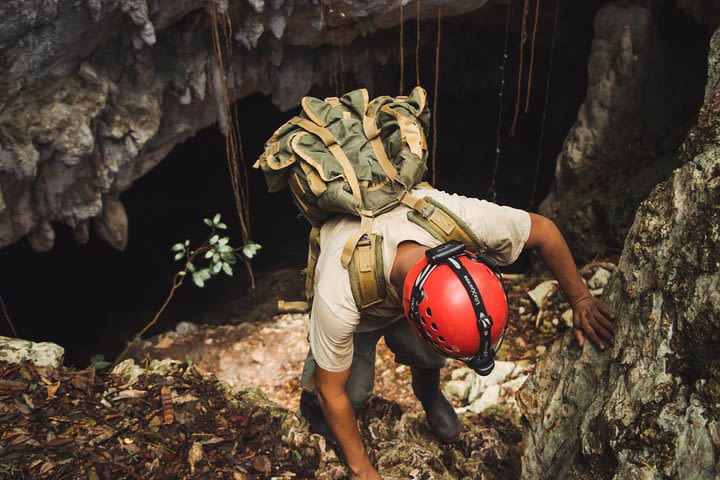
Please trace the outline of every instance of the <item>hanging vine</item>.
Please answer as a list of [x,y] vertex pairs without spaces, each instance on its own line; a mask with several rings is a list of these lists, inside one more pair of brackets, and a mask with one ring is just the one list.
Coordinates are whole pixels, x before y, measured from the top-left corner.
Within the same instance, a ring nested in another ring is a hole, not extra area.
[[534,64],[536,37],[538,26],[538,19],[540,11],[540,0],[536,0],[535,13],[534,25],[532,35],[531,47],[530,54],[531,54],[527,84],[527,89],[525,107],[525,113],[528,113],[531,95],[532,85],[532,80]]
[[537,191],[537,183],[541,159],[544,145],[544,137],[547,109],[549,103],[551,79],[556,41],[556,35],[559,16],[560,4],[560,0],[556,0],[556,5],[555,10],[549,62],[545,88],[545,98],[542,117],[537,159],[529,208],[532,208],[535,202],[535,198]]
[[[250,244],[249,203],[249,191],[247,166],[244,157],[239,126],[239,115],[236,104],[231,101],[234,97],[231,90],[233,87],[228,80],[227,67],[232,64],[232,49],[233,30],[230,17],[226,11],[218,11],[215,0],[209,0],[209,8],[213,46],[220,77],[220,89],[217,93],[220,97],[224,113],[226,141],[225,150],[233,194],[235,207],[239,222],[243,244]],[[255,278],[249,258],[241,257],[247,269],[251,290],[255,291]]]
[[416,49],[415,53],[416,79],[416,84],[417,86],[421,85],[420,78],[420,17],[421,13],[420,4],[420,0],[416,0]]
[[[324,19],[326,27],[329,31],[330,35],[331,49],[333,60],[333,81],[335,89],[335,96],[340,97],[344,90],[342,75],[342,51],[338,54],[338,42],[335,29],[330,24],[330,19],[334,11],[332,3],[332,0],[327,0],[327,15]],[[325,17],[325,11],[323,8],[322,13]]]
[[508,57],[509,33],[509,28],[511,16],[511,11],[512,1],[508,1],[506,13],[505,33],[503,53],[500,68],[499,104],[498,111],[498,116],[496,132],[496,142],[495,157],[490,186],[488,190],[488,197],[493,203],[496,199],[496,192],[495,187],[501,153],[502,130],[504,99],[506,65]]
[[400,29],[399,48],[400,71],[399,86],[399,94],[401,97],[404,93],[404,9],[403,0],[399,0]]
[[441,34],[442,7],[438,7],[437,22],[437,33],[435,63],[435,80],[434,87],[433,110],[432,114],[433,122],[432,126],[433,136],[432,159],[431,163],[432,175],[432,185],[436,186],[436,163],[438,140],[437,127],[438,109],[439,75],[440,56]]
[[519,58],[518,65],[517,88],[513,121],[510,129],[509,136],[514,136],[516,133],[516,129],[520,108],[520,101],[522,89],[522,79],[524,59],[524,48],[527,38],[527,24],[528,6],[529,0],[524,0],[522,15],[521,33],[519,43]]

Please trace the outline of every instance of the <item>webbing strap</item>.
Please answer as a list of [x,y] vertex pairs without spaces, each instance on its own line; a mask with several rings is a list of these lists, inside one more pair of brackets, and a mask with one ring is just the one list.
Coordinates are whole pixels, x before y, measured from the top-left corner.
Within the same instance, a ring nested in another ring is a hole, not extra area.
[[[426,200],[416,198],[409,194],[406,194],[399,200],[404,204],[416,211],[425,219],[433,223],[444,232],[445,236],[450,236],[457,225],[449,215]],[[467,243],[475,243],[471,241]]]
[[341,104],[338,97],[329,97],[325,98],[325,100],[332,108],[337,107],[341,105]]
[[278,312],[286,313],[293,312],[307,312],[309,308],[309,303],[305,301],[292,301],[278,300],[277,306]]
[[393,116],[397,119],[401,134],[401,138],[404,143],[407,144],[411,152],[422,159],[424,140],[422,132],[418,125],[411,119],[397,112],[386,104],[381,110]]
[[313,295],[314,283],[314,277],[315,269],[320,251],[320,245],[319,241],[320,233],[320,228],[314,227],[310,230],[309,238],[308,257],[306,273],[305,290],[305,296],[308,302],[310,301]]
[[381,168],[388,178],[393,181],[397,178],[398,174],[397,170],[388,157],[381,139],[380,136],[380,129],[377,128],[375,118],[371,117],[366,114],[363,119],[363,128],[365,135],[370,142],[371,146]]
[[332,133],[327,128],[321,127],[310,121],[299,117],[293,117],[289,122],[319,137],[337,160],[340,164],[343,170],[346,179],[352,191],[354,197],[361,203],[362,199],[358,180],[354,170],[347,156],[340,146]]
[[348,268],[350,277],[351,288],[355,302],[359,309],[364,310],[382,302],[385,298],[386,290],[382,260],[382,236],[370,233],[362,237],[353,253],[352,259]]
[[372,217],[363,215],[361,219],[360,227],[358,231],[352,233],[348,238],[344,246],[341,258],[342,266],[347,269],[357,245],[363,235],[371,233],[372,221]]
[[467,245],[476,245],[480,248],[476,240],[471,237],[451,216],[436,205],[425,199],[419,199],[408,193],[406,193],[399,198],[400,202],[417,212],[413,219],[423,223],[423,227],[427,229],[431,229],[435,236],[442,239],[443,241],[456,240]]
[[327,185],[322,179],[317,171],[305,162],[298,162],[306,176],[307,181],[313,194],[319,198],[327,189]]
[[316,124],[309,120],[299,117],[294,117],[288,122],[295,125],[296,125],[305,130],[318,136],[323,142],[326,147],[329,147],[329,145],[336,143],[336,139],[329,130]]

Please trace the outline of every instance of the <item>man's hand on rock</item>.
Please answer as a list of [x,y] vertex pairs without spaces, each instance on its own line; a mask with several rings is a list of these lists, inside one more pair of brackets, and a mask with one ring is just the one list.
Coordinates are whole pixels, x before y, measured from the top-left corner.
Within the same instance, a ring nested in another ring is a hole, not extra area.
[[607,307],[603,301],[592,295],[590,295],[577,301],[572,305],[573,311],[573,326],[575,336],[580,346],[585,345],[586,335],[599,349],[604,350],[607,343],[612,343],[614,339],[615,322],[615,314]]

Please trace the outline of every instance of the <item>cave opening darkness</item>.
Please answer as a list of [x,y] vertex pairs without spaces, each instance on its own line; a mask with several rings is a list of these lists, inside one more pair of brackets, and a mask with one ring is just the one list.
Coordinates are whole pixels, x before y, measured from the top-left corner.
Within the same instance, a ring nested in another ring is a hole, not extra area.
[[[179,263],[173,261],[170,245],[184,240],[203,241],[207,231],[201,219],[221,213],[234,246],[240,240],[225,156],[224,137],[214,125],[174,148],[168,156],[120,197],[129,216],[129,240],[125,252],[117,252],[94,234],[86,245],[77,245],[68,226],[56,225],[55,247],[48,253],[34,253],[25,239],[0,251],[0,292],[20,337],[59,343],[66,348],[66,362],[82,368],[95,353],[113,359],[138,330],[150,321],[166,296]],[[600,2],[571,2],[561,10],[557,45],[553,53],[552,79],[535,198],[531,205],[549,62],[553,11],[544,12],[540,19],[530,111],[521,114],[516,136],[507,136],[513,115],[517,78],[520,8],[512,12],[504,90],[501,156],[496,178],[497,203],[533,210],[546,195],[551,184],[556,155],[585,95],[587,60],[592,40],[592,19]],[[503,14],[488,15],[486,10],[443,21],[439,77],[437,188],[478,198],[488,198],[495,158],[500,73],[506,25],[487,22],[486,18],[504,18]],[[308,224],[298,216],[287,192],[268,194],[261,172],[250,171],[251,238],[263,246],[253,263],[257,274],[279,267],[305,268]],[[239,264],[233,278],[220,274],[200,290],[188,282],[177,293],[168,310],[149,334],[161,332],[181,321],[203,321],[205,311],[246,293],[246,273]],[[281,123],[295,114],[297,109],[282,113],[263,94],[255,94],[238,101],[243,149],[249,167],[261,152],[265,141]],[[427,19],[421,25],[420,64],[421,80],[432,101],[435,66],[435,19]],[[373,65],[373,96],[398,93],[399,64]],[[415,85],[415,19],[405,24],[405,92]],[[323,97],[335,95],[335,85],[314,86],[309,95]],[[388,45],[397,60],[399,28],[381,33],[395,43]],[[346,90],[363,87],[347,72],[341,78]],[[11,334],[4,319],[0,324],[0,335]],[[515,271],[528,268],[527,258],[515,265]],[[487,9],[505,9],[499,4]]]

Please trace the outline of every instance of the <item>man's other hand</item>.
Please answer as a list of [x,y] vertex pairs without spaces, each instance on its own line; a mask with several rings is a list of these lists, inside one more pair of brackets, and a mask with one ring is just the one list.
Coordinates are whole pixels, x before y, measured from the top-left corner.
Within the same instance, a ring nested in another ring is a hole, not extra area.
[[573,304],[573,326],[575,336],[580,346],[584,346],[587,335],[594,344],[603,351],[606,347],[606,343],[613,343],[615,329],[614,322],[616,318],[614,313],[607,307],[603,301],[593,295],[589,295]]

